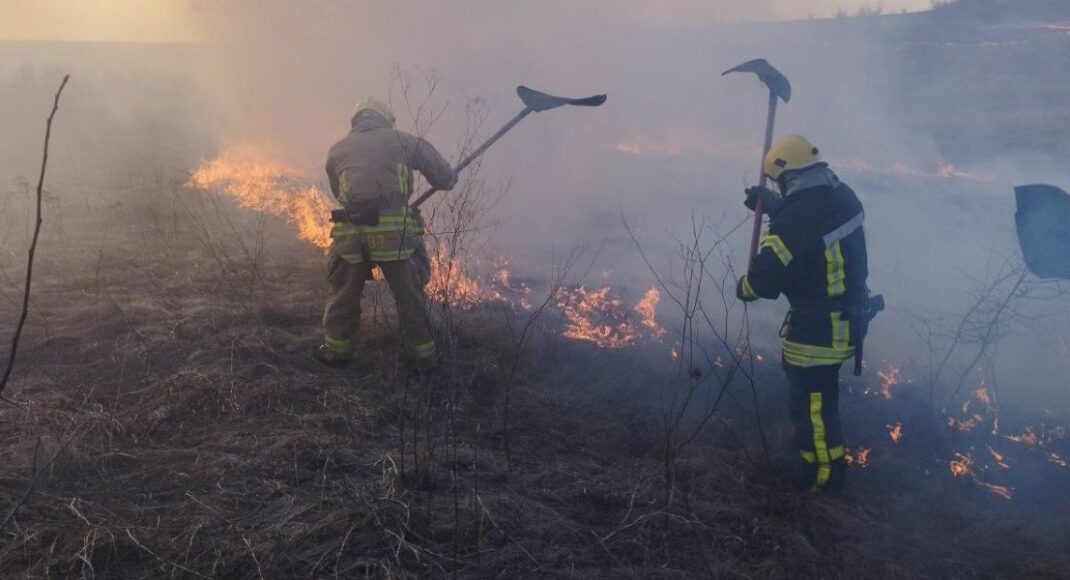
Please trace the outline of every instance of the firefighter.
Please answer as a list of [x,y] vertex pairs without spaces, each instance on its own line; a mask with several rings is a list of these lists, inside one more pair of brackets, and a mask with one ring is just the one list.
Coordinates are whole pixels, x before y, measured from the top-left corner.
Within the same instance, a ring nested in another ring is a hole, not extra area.
[[791,307],[779,333],[782,339],[782,363],[789,385],[789,411],[795,430],[795,445],[799,453],[797,485],[817,491],[841,489],[845,475],[845,451],[839,412],[839,374],[842,364],[856,354],[868,322],[865,305],[870,303],[863,207],[853,190],[841,181],[821,158],[819,150],[804,137],[789,134],[774,144],[764,161],[764,171],[778,186],[779,194],[761,187],[748,188],[746,205],[753,210],[759,197],[770,220],[759,251],[737,286],[737,297],[745,301],[786,296]]
[[413,188],[413,170],[419,171],[436,189],[449,190],[456,184],[456,174],[435,148],[423,139],[395,129],[395,118],[388,105],[377,99],[367,99],[357,105],[352,116],[350,133],[330,149],[326,167],[332,193],[344,209],[332,211],[332,242],[328,258],[329,298],[323,318],[325,341],[313,354],[322,364],[337,368],[347,367],[354,359],[361,316],[361,298],[365,282],[376,265],[380,268],[395,300],[400,321],[402,342],[410,358],[425,364],[436,359],[436,346],[429,324],[423,287],[427,281],[426,276],[412,258],[415,250],[423,245],[424,225],[417,212],[407,204]]

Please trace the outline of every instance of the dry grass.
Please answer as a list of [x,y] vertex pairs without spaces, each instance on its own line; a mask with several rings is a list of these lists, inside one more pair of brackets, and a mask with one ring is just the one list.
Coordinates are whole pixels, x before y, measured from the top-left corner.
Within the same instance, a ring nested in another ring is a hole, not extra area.
[[[919,450],[889,451],[880,464],[857,473],[853,487],[842,497],[815,497],[769,483],[751,427],[730,413],[678,459],[676,502],[665,512],[655,390],[657,353],[599,351],[540,330],[516,378],[511,402],[512,470],[505,461],[501,402],[514,351],[500,314],[491,309],[464,314],[482,320],[464,327],[442,371],[430,376],[415,376],[399,364],[389,300],[373,300],[357,370],[327,371],[307,356],[318,340],[323,271],[317,251],[299,245],[283,227],[243,212],[215,216],[216,202],[157,184],[90,212],[41,249],[42,269],[27,348],[9,394],[19,404],[0,407],[3,446],[0,463],[0,505],[14,507],[37,472],[35,487],[0,534],[0,576],[15,578],[782,578],[1060,578],[1069,571],[1066,495],[1052,494],[1050,503],[1006,503],[924,474],[935,443]],[[855,433],[871,409],[847,403]]]

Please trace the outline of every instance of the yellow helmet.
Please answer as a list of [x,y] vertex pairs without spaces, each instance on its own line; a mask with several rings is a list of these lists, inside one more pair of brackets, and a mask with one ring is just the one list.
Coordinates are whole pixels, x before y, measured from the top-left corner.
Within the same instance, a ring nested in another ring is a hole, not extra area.
[[819,149],[804,137],[797,135],[787,135],[778,140],[771,148],[764,161],[764,172],[776,182],[785,172],[805,169],[822,162]]
[[352,117],[353,122],[362,113],[369,111],[373,112],[384,118],[392,125],[396,124],[396,119],[388,104],[374,97],[370,97],[360,102],[355,106]]

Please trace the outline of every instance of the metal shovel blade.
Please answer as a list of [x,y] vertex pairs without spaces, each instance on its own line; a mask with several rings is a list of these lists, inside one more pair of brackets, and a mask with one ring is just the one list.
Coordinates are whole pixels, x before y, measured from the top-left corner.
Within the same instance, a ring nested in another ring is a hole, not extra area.
[[1015,188],[1017,205],[1016,222],[1019,241],[1026,264],[1033,273],[1041,278],[1070,279],[1070,195],[1059,188],[1050,185],[1034,184]]
[[527,108],[531,109],[532,111],[539,112],[556,108],[567,105],[578,106],[596,107],[602,105],[607,99],[607,95],[599,95],[577,99],[554,96],[537,91],[521,85],[517,87],[517,94]]
[[774,67],[765,59],[755,59],[742,64],[723,73],[722,76],[738,72],[747,72],[757,74],[761,82],[765,84],[773,94],[780,98],[784,103],[788,103],[792,95],[792,91],[790,83],[786,76]]

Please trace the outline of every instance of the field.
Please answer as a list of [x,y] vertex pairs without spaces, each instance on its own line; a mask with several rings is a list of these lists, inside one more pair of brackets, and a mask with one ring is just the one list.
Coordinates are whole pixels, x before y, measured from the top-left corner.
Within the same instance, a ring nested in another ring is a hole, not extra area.
[[[853,469],[851,487],[840,497],[813,496],[776,484],[744,404],[736,401],[674,459],[671,489],[667,486],[661,385],[669,385],[664,345],[610,351],[563,338],[553,322],[540,323],[523,349],[517,349],[517,325],[494,304],[455,312],[449,354],[440,373],[416,376],[399,364],[390,301],[377,292],[370,302],[360,368],[342,373],[321,368],[307,355],[317,341],[323,274],[319,251],[298,241],[291,227],[208,192],[185,188],[167,179],[129,187],[85,211],[57,201],[49,214],[65,216],[42,247],[33,305],[34,319],[4,414],[3,505],[19,507],[5,526],[0,565],[6,577],[473,577],[680,578],[693,576],[791,578],[1060,578],[1067,569],[1066,471],[1023,453],[1019,469],[1047,473],[1009,502],[947,473],[941,459],[953,441],[906,386],[891,402],[857,392],[847,396],[845,413],[852,439],[873,448],[869,467]],[[761,404],[775,458],[787,455],[776,366],[763,366]],[[913,419],[902,446],[892,445],[881,425],[897,413]],[[745,401],[748,392],[734,385],[728,397]]]
[[[465,578],[1060,579],[1070,576],[1070,453],[1066,287],[1031,280],[1014,258],[1008,182],[1039,166],[1061,178],[1044,157],[1064,149],[1066,83],[1052,82],[1019,98],[1005,84],[960,107],[961,92],[984,92],[992,63],[970,51],[995,51],[1009,63],[1032,57],[1024,29],[992,27],[978,43],[952,35],[936,45],[895,28],[891,74],[855,79],[862,100],[953,62],[958,81],[891,97],[901,114],[858,129],[844,143],[876,143],[884,125],[931,130],[915,153],[927,166],[889,146],[876,161],[843,158],[843,175],[863,192],[872,224],[874,288],[889,294],[892,307],[876,324],[863,377],[843,373],[842,404],[850,463],[848,488],[836,496],[797,491],[780,479],[792,453],[775,335],[782,309],[767,304],[744,312],[728,291],[739,239],[719,240],[736,219],[693,217],[740,201],[712,199],[708,189],[738,189],[738,168],[751,144],[704,133],[643,132],[641,126],[590,138],[602,148],[588,159],[598,174],[559,194],[496,245],[479,236],[500,212],[493,176],[474,174],[434,207],[436,275],[430,287],[432,319],[444,356],[433,372],[411,369],[401,357],[393,301],[380,283],[368,286],[357,366],[340,372],[313,361],[326,294],[319,167],[306,171],[241,148],[213,137],[212,121],[178,66],[162,79],[147,70],[193,57],[174,46],[134,52],[115,46],[85,48],[85,61],[70,57],[71,47],[21,47],[0,58],[1,121],[30,144],[5,137],[0,144],[0,343],[6,347],[22,303],[41,115],[55,68],[19,65],[19,58],[107,63],[77,78],[61,109],[44,199],[44,229],[34,272],[30,316],[12,381],[0,404],[0,578]],[[497,163],[519,169],[513,198],[535,206],[543,189],[574,177],[545,169],[558,151],[521,164],[504,143]],[[799,111],[817,110],[804,96],[834,73],[802,65],[814,56],[801,51],[782,60],[804,71]],[[619,212],[636,221],[579,202],[577,193],[627,192]],[[571,254],[565,226],[595,230],[602,243]],[[1005,69],[1016,85],[1044,68],[1041,62]],[[1057,61],[1067,43],[1046,30],[1039,41]],[[1038,157],[1013,167],[992,161],[1005,150]],[[817,31],[819,40],[844,22],[783,25]],[[730,30],[729,44],[754,34],[745,26]],[[647,270],[636,248],[665,261]],[[924,311],[909,301],[939,291]],[[993,113],[1012,99],[1021,107],[1005,115]],[[543,134],[567,133],[551,120]],[[691,185],[716,172],[720,181]],[[871,32],[864,18],[852,33]]]

